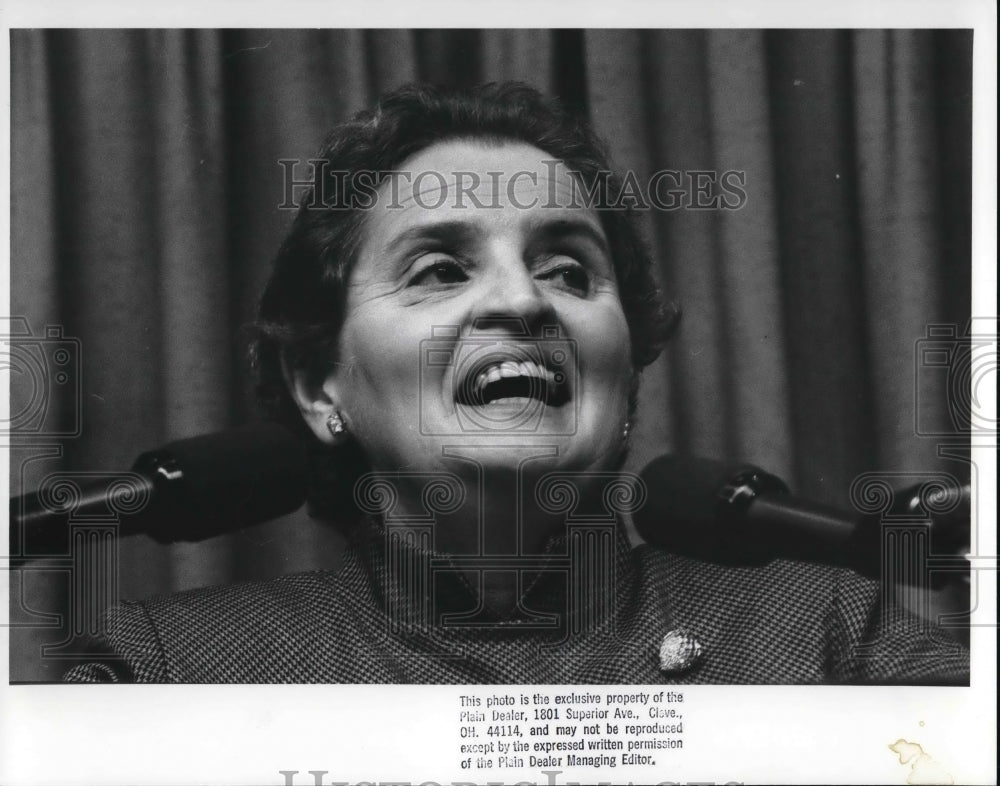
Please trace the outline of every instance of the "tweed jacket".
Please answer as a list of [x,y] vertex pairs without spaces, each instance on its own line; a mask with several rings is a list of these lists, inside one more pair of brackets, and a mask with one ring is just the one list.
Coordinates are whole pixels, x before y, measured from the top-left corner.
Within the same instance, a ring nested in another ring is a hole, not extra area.
[[[477,683],[539,684],[686,683],[771,684],[863,683],[870,684],[969,684],[969,652],[931,625],[882,600],[878,584],[845,570],[799,562],[775,561],[759,566],[725,566],[670,554],[648,544],[632,549],[621,532],[611,547],[614,576],[575,614],[559,614],[572,594],[564,572],[542,569],[524,577],[520,616],[479,614],[476,625],[460,625],[478,606],[476,590],[447,571],[427,592],[414,591],[413,577],[391,569],[399,554],[387,549],[380,534],[368,531],[349,542],[340,569],[287,575],[276,579],[203,589],[118,605],[106,614],[105,633],[91,660],[70,670],[65,679],[76,682],[287,683]],[[678,633],[699,652],[678,668],[661,669],[660,647],[666,633]],[[432,614],[419,617],[413,606],[431,597]],[[443,624],[445,613],[458,614],[459,624]],[[567,544],[550,545],[553,554]]]

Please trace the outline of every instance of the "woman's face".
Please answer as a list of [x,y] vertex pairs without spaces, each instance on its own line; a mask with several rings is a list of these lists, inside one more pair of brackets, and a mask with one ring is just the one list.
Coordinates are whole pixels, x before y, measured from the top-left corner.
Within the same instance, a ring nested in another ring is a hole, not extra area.
[[[338,362],[323,384],[321,398],[340,411],[376,471],[459,471],[453,457],[465,454],[487,469],[515,469],[529,454],[544,455],[543,469],[600,470],[615,465],[621,452],[632,373],[629,336],[603,226],[594,210],[571,205],[574,182],[568,169],[537,148],[521,143],[492,144],[458,140],[433,145],[406,161],[393,181],[383,183],[366,217],[358,257],[348,283],[346,318],[340,336]],[[312,423],[318,435],[329,438],[321,416]]]

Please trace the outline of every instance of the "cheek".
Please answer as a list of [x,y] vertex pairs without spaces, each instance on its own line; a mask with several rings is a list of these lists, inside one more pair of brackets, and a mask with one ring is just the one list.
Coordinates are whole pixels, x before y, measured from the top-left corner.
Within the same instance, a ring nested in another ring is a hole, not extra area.
[[632,371],[630,335],[624,314],[620,308],[607,308],[600,315],[592,314],[591,318],[581,323],[582,332],[578,344],[582,370],[597,376],[612,396],[616,396],[623,390],[626,396]]
[[396,396],[410,396],[416,383],[417,360],[419,349],[419,337],[409,335],[406,320],[385,319],[383,315],[372,315],[368,319],[363,315],[356,315],[346,323],[341,335],[341,361],[347,388],[343,393],[359,405],[371,404],[373,396],[383,400]]

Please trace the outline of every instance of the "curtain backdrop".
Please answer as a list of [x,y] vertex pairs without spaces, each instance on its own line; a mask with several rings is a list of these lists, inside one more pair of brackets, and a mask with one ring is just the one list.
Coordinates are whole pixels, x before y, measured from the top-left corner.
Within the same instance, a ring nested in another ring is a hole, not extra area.
[[[48,472],[125,470],[140,452],[166,441],[229,427],[254,418],[244,332],[292,213],[280,210],[284,183],[278,160],[311,158],[332,126],[396,86],[416,80],[451,85],[518,78],[566,100],[609,140],[617,169],[634,171],[642,183],[657,170],[745,172],[746,204],[739,210],[650,210],[642,216],[667,293],[684,307],[681,327],[667,351],[644,375],[631,464],[635,469],[665,451],[747,459],[783,476],[802,495],[846,507],[851,479],[870,470],[963,472],[962,465],[936,457],[939,439],[918,436],[914,421],[948,423],[947,373],[917,364],[915,350],[930,324],[966,325],[970,306],[971,31],[186,30],[20,31],[12,33],[12,315],[26,317],[36,334],[53,325],[80,342],[80,397],[53,384],[46,405],[50,424],[80,423],[80,435],[66,439],[25,438],[12,451],[13,492],[32,490]],[[163,546],[139,536],[121,541],[118,592],[123,598],[326,566],[337,551],[338,537],[301,514],[199,544]],[[12,680],[58,679],[67,662],[39,656],[39,646],[65,638],[69,575],[35,568],[14,577]],[[13,403],[26,394],[14,382]]]

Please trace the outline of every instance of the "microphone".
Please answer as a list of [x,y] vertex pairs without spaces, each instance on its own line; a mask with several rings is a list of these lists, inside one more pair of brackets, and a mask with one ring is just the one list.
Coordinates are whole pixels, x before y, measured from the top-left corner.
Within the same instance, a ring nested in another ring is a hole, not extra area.
[[[119,535],[145,532],[160,542],[195,541],[292,512],[304,502],[307,455],[306,442],[283,426],[270,422],[260,422],[231,430],[176,441],[138,456],[130,473],[52,473],[36,492],[10,499],[11,554],[27,553],[15,540],[35,551],[66,551],[70,522],[117,522]],[[79,479],[100,474],[104,481],[81,484]]]
[[[654,460],[640,474],[649,494],[646,505],[632,515],[638,532],[646,541],[673,552],[723,564],[756,565],[777,558],[807,561],[849,568],[873,578],[881,577],[884,561],[881,513],[846,513],[832,507],[793,496],[779,478],[751,465],[729,465],[711,460],[666,455]],[[929,524],[936,566],[960,572],[969,568],[967,552],[971,489],[966,485],[934,490],[950,498],[937,500],[936,509],[950,511],[945,515],[927,517],[926,489],[920,487],[898,494],[890,513],[905,521]],[[931,576],[941,581],[941,570]]]

